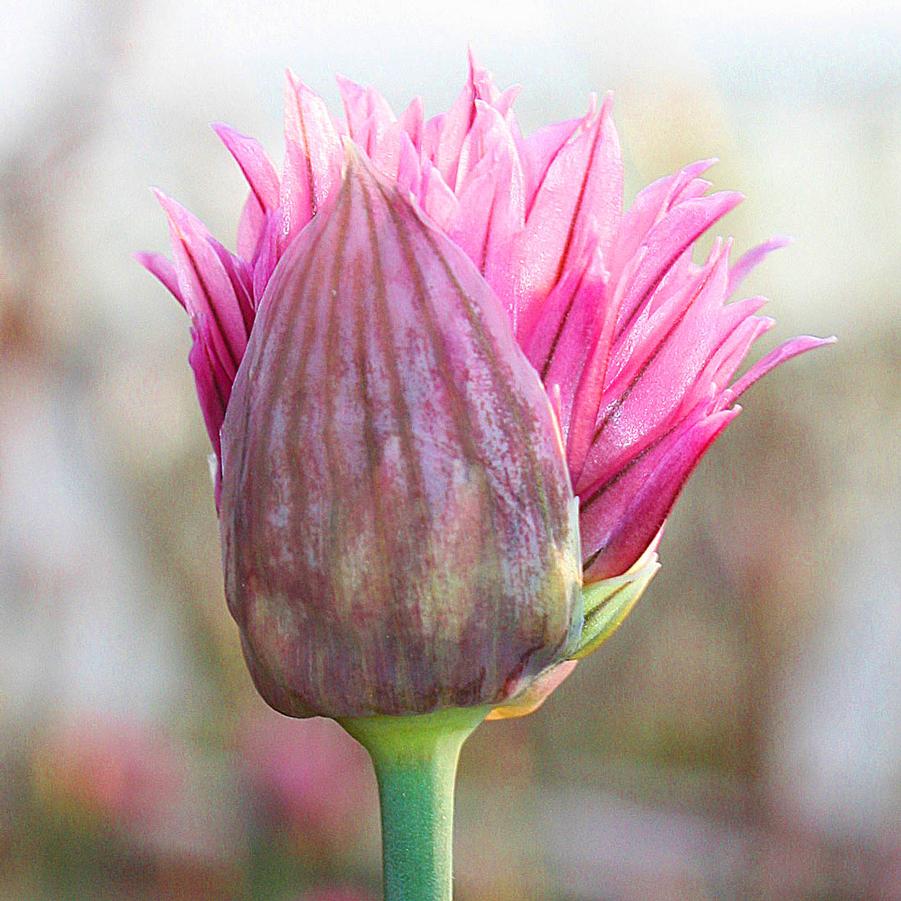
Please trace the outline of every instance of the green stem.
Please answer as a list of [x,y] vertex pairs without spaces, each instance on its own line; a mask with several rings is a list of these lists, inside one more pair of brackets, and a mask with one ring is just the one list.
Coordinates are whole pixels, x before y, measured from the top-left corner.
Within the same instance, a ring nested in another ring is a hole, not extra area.
[[373,762],[379,786],[382,830],[384,901],[452,901],[452,848],[455,776],[462,744],[488,713],[488,708],[454,708],[423,715],[371,717],[339,720],[340,724],[366,748]]

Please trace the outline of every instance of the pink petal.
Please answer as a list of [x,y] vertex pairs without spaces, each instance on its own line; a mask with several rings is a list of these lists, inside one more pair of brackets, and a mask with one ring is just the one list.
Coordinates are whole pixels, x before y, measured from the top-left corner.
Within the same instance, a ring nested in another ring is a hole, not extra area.
[[706,396],[711,385],[698,382],[697,377],[717,343],[717,330],[728,273],[728,262],[724,253],[717,253],[699,285],[679,295],[655,317],[660,322],[632,353],[627,365],[616,379],[605,390],[600,406],[603,416],[598,425],[581,482],[607,479],[655,442],[662,433],[670,429],[680,410],[696,401],[698,393]]
[[427,159],[423,159],[418,199],[422,208],[432,219],[439,228],[446,231],[457,216],[459,208],[459,202],[437,168],[430,163]]
[[[396,171],[396,185],[401,192],[411,194],[418,198],[419,190],[422,179],[422,172],[419,155],[408,135],[401,134]],[[390,168],[385,168],[380,165],[383,170],[390,173]]]
[[468,80],[462,91],[448,112],[432,118],[425,124],[422,142],[422,151],[438,170],[446,183],[454,191],[458,185],[458,165],[463,144],[476,116],[475,101],[480,100],[491,105],[499,103],[501,115],[505,115],[516,93],[500,95],[489,72],[478,66],[470,52]]
[[251,269],[245,261],[231,253],[222,245],[215,241],[211,241],[212,246],[218,257],[221,264],[229,279],[234,297],[242,317],[245,333],[249,334],[253,324],[255,305],[253,297],[253,289]]
[[531,211],[537,191],[545,179],[548,170],[557,156],[584,121],[583,117],[545,126],[521,140],[519,147],[526,184],[527,204],[527,212]]
[[277,207],[279,200],[279,180],[275,169],[262,146],[256,139],[244,135],[225,124],[215,123],[212,127],[240,167],[257,202],[263,211],[270,212]]
[[461,160],[462,183],[457,191],[458,207],[448,227],[448,236],[466,252],[498,295],[511,316],[514,308],[513,293],[513,278],[510,255],[514,238],[524,226],[524,190],[522,173],[514,140],[504,120],[496,110],[481,101],[476,101],[477,118],[464,143]]
[[835,343],[837,339],[833,336],[826,338],[819,338],[811,336],[799,336],[784,343],[771,352],[751,367],[748,372],[738,380],[732,388],[734,397],[739,397],[757,381],[773,369],[792,358],[813,349]]
[[514,254],[514,263],[518,270],[518,292],[521,299],[523,324],[535,315],[535,304],[549,293],[568,267],[581,258],[589,244],[596,241],[605,256],[614,238],[621,212],[622,198],[622,169],[618,140],[610,116],[610,102],[608,98],[597,115],[589,115],[553,160],[541,184]]
[[730,311],[738,307],[742,313],[742,318],[736,323],[728,323],[724,330],[724,334],[715,350],[711,353],[707,363],[696,379],[697,385],[713,384],[719,389],[725,389],[748,353],[752,345],[775,325],[775,320],[769,317],[752,315],[765,304],[765,299],[760,297],[729,305],[725,310]]
[[347,121],[348,133],[355,143],[364,149],[368,155],[373,156],[384,135],[396,121],[394,114],[386,100],[374,88],[362,86],[342,76],[338,76],[337,79]]
[[405,188],[414,183],[409,178],[410,163],[415,160],[415,168],[418,180],[419,164],[419,154],[417,150],[418,134],[421,129],[421,103],[418,107],[419,122],[409,120],[410,111],[418,109],[411,105],[401,118],[392,123],[380,133],[374,150],[368,156],[382,172],[390,177],[396,177],[400,183],[402,177],[401,172],[402,166],[408,170],[405,176]]
[[[613,401],[629,390],[629,385],[638,377],[685,320],[692,306],[700,302],[707,315],[704,319],[708,329],[714,327],[716,316],[715,307],[722,302],[722,295],[711,291],[711,280],[718,268],[717,286],[723,289],[727,275],[727,262],[721,241],[715,240],[708,261],[685,278],[671,286],[668,278],[666,284],[658,291],[659,297],[657,304],[647,304],[628,330],[622,334],[614,344],[605,387],[605,404]],[[696,315],[689,321],[698,321]]]
[[[597,318],[594,314],[602,302],[605,295],[603,288],[606,277],[602,258],[596,245],[586,250],[579,265],[570,267],[538,309],[533,322],[520,328],[517,337],[531,363],[543,378],[547,375],[553,360],[558,351],[560,339],[565,329],[573,327],[573,318],[580,320],[576,331],[584,337],[586,326]],[[588,352],[588,345],[584,344],[582,357]]]
[[286,152],[280,199],[281,218],[278,244],[280,253],[298,232],[310,221],[324,203],[332,189],[340,180],[342,153],[339,135],[322,99],[288,72],[285,99],[285,130]]
[[631,323],[677,259],[709,228],[741,202],[742,195],[735,192],[721,192],[710,196],[690,199],[677,205],[659,222],[651,229],[643,243],[646,253],[636,273],[618,314],[617,334],[621,334]]
[[259,242],[266,217],[276,209],[279,203],[280,186],[277,174],[264,149],[255,139],[246,136],[224,124],[218,123],[212,127],[240,167],[250,188],[250,195],[247,200],[239,222],[237,247],[239,255],[248,260],[252,257]]
[[[574,485],[581,481],[585,465],[595,434],[599,411],[602,400],[607,368],[609,364],[610,345],[615,321],[613,304],[608,303],[603,309],[603,313],[597,326],[597,335],[592,340],[592,348],[582,372],[574,395],[566,448],[571,477]],[[609,290],[609,282],[604,285],[605,296]]]
[[397,120],[409,137],[414,147],[418,150],[421,145],[424,120],[423,104],[421,98],[415,97]]
[[136,260],[162,283],[182,306],[186,306],[181,296],[177,281],[177,275],[174,265],[165,255],[159,253],[142,252],[135,254]]
[[245,351],[248,332],[240,300],[236,296],[232,282],[217,251],[216,243],[201,222],[175,201],[160,192],[155,193],[168,218],[179,290],[191,318],[204,322],[209,330],[210,349],[232,379]]
[[580,524],[586,581],[594,581],[619,575],[635,563],[652,541],[671,510],[686,480],[715,439],[740,411],[738,406],[706,416],[694,417],[660,439],[642,455],[605,482],[593,486],[580,496]]
[[738,288],[750,272],[758,265],[773,251],[787,246],[792,243],[792,239],[785,236],[776,236],[768,241],[752,249],[743,255],[733,266],[730,273],[728,295],[731,296]]
[[651,228],[679,201],[690,198],[682,196],[688,187],[697,181],[707,185],[697,177],[713,165],[717,160],[710,159],[697,162],[672,175],[663,177],[645,188],[638,194],[622,220],[615,245],[610,256],[609,266],[612,281],[618,281],[628,261],[635,255]]
[[261,239],[257,247],[253,262],[253,276],[252,281],[254,304],[255,308],[259,306],[273,272],[278,261],[278,243],[279,233],[276,227],[278,212],[268,217],[262,232]]

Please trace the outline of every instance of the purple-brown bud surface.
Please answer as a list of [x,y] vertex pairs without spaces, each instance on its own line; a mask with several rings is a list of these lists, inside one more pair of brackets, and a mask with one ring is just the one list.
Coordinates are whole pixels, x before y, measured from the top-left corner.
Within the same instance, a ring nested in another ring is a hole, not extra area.
[[544,670],[561,660],[581,629],[581,565],[577,513],[559,430],[545,388],[514,339],[504,308],[466,254],[429,223],[403,193],[350,148],[342,185],[282,258],[262,299],[222,425],[221,521],[227,597],[254,680],[267,702],[285,714],[341,717],[421,713],[443,708],[499,704],[521,692]]

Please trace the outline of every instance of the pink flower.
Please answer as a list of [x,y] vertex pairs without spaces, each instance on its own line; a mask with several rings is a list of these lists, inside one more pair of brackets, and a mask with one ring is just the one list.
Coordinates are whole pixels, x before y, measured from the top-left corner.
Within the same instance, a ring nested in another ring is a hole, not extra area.
[[370,824],[376,810],[375,788],[366,754],[336,724],[321,718],[309,719],[299,728],[297,723],[265,709],[241,721],[236,740],[241,769],[256,797],[263,805],[265,812],[289,827],[290,832],[304,845],[338,848],[352,844],[362,828]]
[[147,724],[103,716],[88,716],[81,719],[69,719],[50,730],[37,745],[32,763],[33,775],[39,795],[53,807],[86,814],[115,827],[143,834],[161,824],[166,811],[183,791],[186,773],[179,749],[161,733],[153,730]]
[[[330,372],[315,360],[329,340],[302,336],[305,325],[327,314],[310,308],[297,284],[307,270],[313,279],[334,278],[333,291],[350,309],[378,278],[394,293],[385,301],[416,337],[421,296],[435,291],[445,306],[427,315],[463,331],[464,295],[485,324],[494,355],[512,372],[519,404],[534,418],[546,416],[519,358],[504,342],[513,337],[543,385],[556,423],[516,434],[510,425],[495,444],[494,475],[503,478],[500,454],[524,478],[514,440],[534,440],[548,492],[558,491],[549,436],[556,428],[572,491],[578,498],[584,585],[603,583],[602,602],[586,603],[586,618],[603,605],[605,620],[594,624],[593,636],[609,634],[654,573],[656,538],[682,486],[707,449],[740,410],[735,402],[747,388],[781,362],[833,339],[795,337],[735,378],[754,341],[774,325],[758,313],[764,302],[759,296],[728,303],[749,269],[785,241],[773,240],[730,263],[731,242],[717,240],[704,260],[693,261],[694,242],[742,199],[733,192],[708,194],[705,160],[647,186],[624,212],[621,158],[609,97],[580,117],[522,136],[512,108],[517,89],[498,90],[488,73],[471,61],[468,82],[450,110],[426,121],[418,98],[398,117],[376,91],[340,78],[345,119],[334,120],[319,97],[289,73],[286,92],[285,161],[281,178],[258,143],[223,125],[215,128],[251,185],[238,230],[237,255],[228,250],[174,200],[158,195],[168,217],[175,261],[147,253],[140,259],[171,291],[191,315],[194,342],[190,358],[208,431],[217,457],[216,498],[222,500],[224,437],[234,444],[232,465],[245,474],[230,481],[241,515],[222,525],[233,599],[254,565],[240,555],[251,546],[249,504],[241,504],[251,469],[259,476],[254,491],[269,491],[270,517],[279,497],[298,503],[279,481],[288,463],[264,468],[272,449],[241,440],[261,402],[261,383],[275,393],[302,345],[312,354],[310,391],[335,394],[324,420],[303,419],[310,434],[320,434],[329,420],[339,422],[334,439],[343,441],[343,429],[367,429],[383,444],[388,434],[368,423],[335,374],[353,361],[349,355]],[[260,344],[296,348],[273,375],[274,353],[258,347],[242,388],[242,414],[225,415],[259,312],[270,320]],[[258,659],[250,632],[265,628],[260,615],[248,621],[244,601],[232,602],[258,684],[272,682],[272,662]],[[472,348],[458,348],[448,357],[446,377],[476,392],[501,389],[471,382]],[[557,626],[539,671],[560,660],[566,629]],[[356,308],[360,329],[379,314],[378,290]],[[410,371],[434,397],[444,398],[448,387],[430,376]],[[324,479],[322,450],[294,447]],[[297,573],[288,566],[290,578],[265,584],[267,593],[295,590]],[[630,587],[615,618],[608,603],[622,577]],[[414,413],[417,430],[430,430],[427,393]],[[508,660],[508,690],[493,701],[527,687]],[[326,263],[339,247],[348,255],[345,267],[328,276]],[[393,474],[383,460],[380,483],[390,503]],[[554,524],[549,546],[565,546],[563,520]],[[487,418],[477,441],[486,455],[492,451]],[[393,390],[375,363],[376,392]],[[257,432],[282,428],[286,421],[271,417]],[[335,338],[336,346],[349,347],[350,331]],[[305,706],[280,696],[281,709]],[[526,547],[517,545],[514,555],[521,565]],[[476,503],[466,527],[479,521]]]

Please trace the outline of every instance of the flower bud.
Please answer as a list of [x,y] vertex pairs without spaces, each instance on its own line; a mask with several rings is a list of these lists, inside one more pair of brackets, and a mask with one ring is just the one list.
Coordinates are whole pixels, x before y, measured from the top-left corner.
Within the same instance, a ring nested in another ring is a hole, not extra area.
[[262,300],[228,406],[222,432],[222,495],[220,515],[228,600],[256,686],[270,705],[288,715],[358,716],[421,713],[447,707],[497,704],[523,691],[536,676],[563,658],[581,628],[581,565],[577,513],[557,424],[541,381],[516,343],[503,307],[465,253],[427,222],[402,192],[350,149],[343,184],[283,256]]
[[[708,193],[707,159],[653,182],[623,208],[623,169],[610,96],[582,117],[523,134],[512,107],[516,90],[503,91],[471,56],[468,80],[451,108],[425,121],[418,97],[397,117],[378,91],[339,78],[345,121],[333,120],[323,99],[289,72],[285,90],[285,163],[280,176],[257,141],[221,124],[215,128],[249,182],[234,254],[174,200],[159,194],[169,222],[174,258],[140,253],[139,259],[183,305],[192,322],[191,366],[214,455],[214,495],[219,508],[225,478],[232,484],[221,521],[230,600],[257,683],[275,708],[302,715],[323,710],[405,712],[458,704],[493,703],[497,717],[529,712],[621,623],[657,570],[656,543],[683,486],[713,443],[739,413],[738,399],[755,382],[785,361],[835,340],[803,336],[789,339],[737,376],[752,347],[775,323],[760,312],[764,298],[732,299],[749,271],[788,240],[776,237],[731,261],[731,242],[715,241],[705,258],[695,253],[697,241],[743,199],[732,191]],[[572,601],[572,551],[580,543],[583,599]],[[342,141],[366,150],[343,172]],[[572,492],[578,496],[578,515],[565,513]]]

